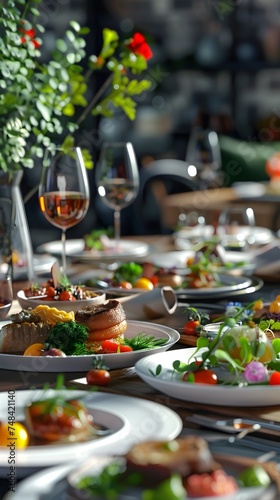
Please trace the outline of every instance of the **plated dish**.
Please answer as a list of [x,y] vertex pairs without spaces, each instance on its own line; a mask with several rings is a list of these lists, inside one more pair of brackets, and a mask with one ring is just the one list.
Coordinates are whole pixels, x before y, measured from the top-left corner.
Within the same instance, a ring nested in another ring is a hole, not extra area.
[[[111,240],[112,244],[112,248],[108,248],[105,250],[93,250],[85,251],[85,241],[82,239],[74,239],[70,240],[66,240],[66,255],[72,259],[87,262],[95,262],[101,259],[111,261],[116,259],[119,260],[126,260],[132,258],[146,256],[149,252],[149,244],[139,241],[120,240],[119,250],[116,250],[113,244],[115,240]],[[40,253],[42,252],[54,255],[61,255],[62,246],[60,241],[52,241],[39,246],[36,250]]]
[[155,287],[170,286],[173,288],[177,295],[184,295],[189,298],[218,296],[252,288],[249,293],[261,287],[263,283],[260,280],[253,288],[252,284],[256,281],[254,277],[248,276],[242,276],[209,271],[199,267],[195,263],[185,267],[184,273],[179,274],[175,268],[156,267],[151,261],[141,264],[133,261],[120,264],[114,272],[108,273],[101,277],[101,273],[89,272],[84,273],[78,277],[85,282],[87,286],[96,287],[101,279],[101,285],[108,294],[118,296],[134,293],[142,293],[151,290]]
[[[3,369],[27,372],[39,372],[54,373],[85,372],[92,369],[93,359],[97,360],[101,358],[109,369],[114,369],[134,366],[135,362],[142,357],[148,355],[152,352],[162,352],[168,349],[178,341],[180,337],[179,333],[175,330],[171,328],[157,324],[139,321],[127,321],[128,326],[125,335],[128,339],[136,336],[139,332],[144,332],[156,338],[164,338],[167,342],[163,345],[150,350],[149,349],[143,350],[112,354],[73,356],[60,357],[38,356],[26,356],[0,353],[0,368]],[[10,322],[8,320],[0,322],[0,327]]]
[[[197,348],[188,348],[177,351],[172,351],[164,353],[159,356],[156,354],[138,361],[135,366],[136,371],[141,378],[151,386],[163,393],[178,399],[191,402],[215,405],[248,407],[259,406],[280,405],[280,399],[279,386],[265,386],[259,385],[243,387],[224,385],[191,384],[183,382],[172,376],[172,365],[174,361],[179,360],[187,363]],[[156,371],[158,365],[162,365],[162,372],[157,376],[153,375]]]
[[[72,472],[75,466],[71,465],[61,465],[63,466],[52,467],[37,473],[19,483],[15,491],[6,495],[3,500],[40,500],[44,497],[44,500],[61,500],[61,498],[67,496],[68,488],[67,476]],[[256,500],[258,497],[266,500],[275,500],[276,490],[275,485],[267,487],[259,487],[241,488],[234,493],[234,500]],[[225,500],[225,496],[221,497],[197,497],[196,500],[212,500],[216,498],[221,500]],[[227,496],[228,499],[233,498],[232,496]]]
[[27,309],[29,308],[34,309],[40,304],[59,309],[67,312],[72,311],[76,312],[79,309],[88,305],[96,305],[104,303],[106,299],[106,294],[97,290],[93,290],[84,288],[89,292],[89,297],[85,299],[81,299],[73,301],[67,300],[47,300],[47,298],[33,297],[26,297],[24,290],[20,290],[17,294],[17,299],[22,309]]
[[[176,251],[168,252],[160,254],[153,256],[150,260],[154,265],[165,268],[170,269],[175,269],[178,273],[182,274],[186,273],[187,269],[187,265],[186,264],[188,259],[192,258],[196,253],[192,250],[178,250]],[[237,266],[232,268],[228,268],[225,266],[219,266],[219,272],[224,272],[236,270],[247,274],[255,269],[255,264],[250,263],[251,257],[249,253],[233,252],[225,252],[225,259],[226,261],[236,265]]]
[[[202,300],[207,300],[222,298],[226,295],[226,299],[242,295],[246,296],[257,291],[261,289],[264,284],[263,280],[254,276],[250,278],[250,283],[245,286],[241,287],[237,287],[234,285],[228,285],[223,287],[223,291],[221,288],[203,289],[184,289],[186,290],[181,289],[176,291],[177,298],[182,301],[187,300],[197,299]],[[237,277],[231,276],[231,278],[239,278]]]
[[[100,423],[106,423],[114,431],[111,435],[90,442],[52,446],[39,446],[17,451],[17,473],[22,477],[30,473],[30,468],[36,469],[80,459],[93,452],[98,455],[109,453],[125,453],[134,444],[153,437],[160,439],[174,439],[181,432],[182,422],[179,416],[168,408],[156,403],[136,398],[99,392],[71,391],[71,397],[82,397],[87,408],[94,413],[95,410]],[[40,390],[32,391],[18,391],[16,395],[16,419],[22,419],[24,406],[33,398],[39,399],[44,391]],[[0,419],[7,419],[7,399],[9,395],[5,392],[0,394]],[[0,473],[4,474],[8,470],[7,451],[0,448]],[[49,390],[50,395],[54,392]]]

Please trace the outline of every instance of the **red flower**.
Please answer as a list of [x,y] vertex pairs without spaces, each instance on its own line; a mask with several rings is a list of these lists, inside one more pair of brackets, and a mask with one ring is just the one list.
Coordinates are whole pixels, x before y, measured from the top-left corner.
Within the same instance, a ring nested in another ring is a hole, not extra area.
[[141,55],[147,60],[151,58],[153,54],[148,44],[145,39],[145,38],[141,33],[137,32],[138,33],[135,33],[132,39],[128,45],[127,46],[131,51],[132,52],[137,55],[137,54]]
[[36,33],[34,29],[33,28],[28,30],[22,29],[21,30],[25,36],[21,37],[21,41],[22,43],[26,43],[27,41],[25,37],[28,37],[32,42],[35,48],[39,48],[40,47],[40,43],[36,40],[35,39]]

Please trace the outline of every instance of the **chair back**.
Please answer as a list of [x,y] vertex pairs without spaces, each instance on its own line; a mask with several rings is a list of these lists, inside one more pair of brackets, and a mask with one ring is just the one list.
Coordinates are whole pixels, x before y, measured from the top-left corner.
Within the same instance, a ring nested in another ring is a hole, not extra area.
[[188,163],[184,161],[175,159],[160,159],[152,162],[146,166],[141,168],[139,173],[140,179],[139,193],[134,203],[134,210],[137,221],[136,234],[167,234],[171,232],[171,228],[166,228],[162,216],[162,199],[169,194],[173,194],[183,192],[195,191],[199,190],[199,185],[188,175]]

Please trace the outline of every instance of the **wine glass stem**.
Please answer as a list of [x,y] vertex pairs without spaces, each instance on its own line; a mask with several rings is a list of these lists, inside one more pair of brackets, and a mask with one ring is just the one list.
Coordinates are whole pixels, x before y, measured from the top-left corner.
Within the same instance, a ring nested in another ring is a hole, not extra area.
[[119,248],[120,238],[120,210],[115,210],[114,213],[114,234],[116,246],[117,250]]
[[66,230],[64,229],[62,229],[61,237],[62,249],[61,257],[62,261],[62,272],[66,273]]

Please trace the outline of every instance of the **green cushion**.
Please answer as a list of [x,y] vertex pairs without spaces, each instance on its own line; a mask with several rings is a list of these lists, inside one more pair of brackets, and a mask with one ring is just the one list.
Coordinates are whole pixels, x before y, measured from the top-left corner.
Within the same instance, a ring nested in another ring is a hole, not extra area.
[[265,172],[265,164],[268,158],[272,156],[276,152],[280,152],[280,142],[269,142],[263,143],[241,140],[225,136],[220,136],[219,141],[222,159],[222,170],[224,174],[224,186],[231,186],[234,182],[251,181],[266,181],[270,179]]

